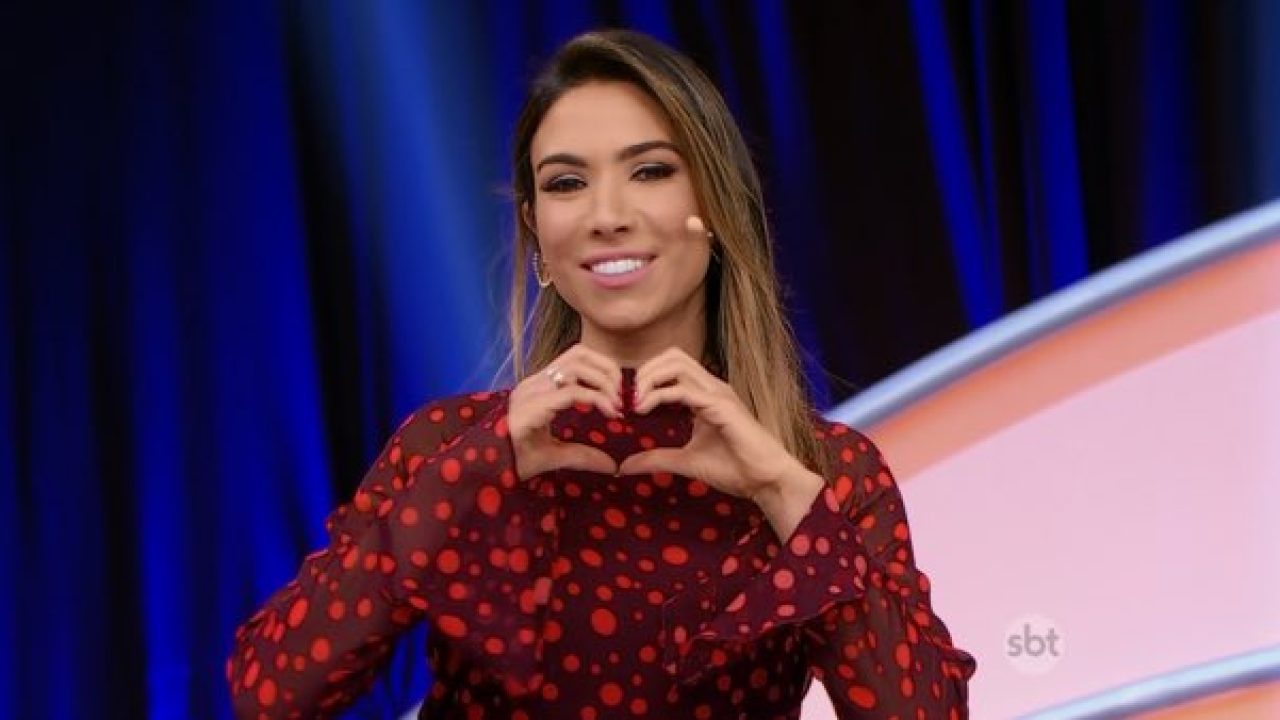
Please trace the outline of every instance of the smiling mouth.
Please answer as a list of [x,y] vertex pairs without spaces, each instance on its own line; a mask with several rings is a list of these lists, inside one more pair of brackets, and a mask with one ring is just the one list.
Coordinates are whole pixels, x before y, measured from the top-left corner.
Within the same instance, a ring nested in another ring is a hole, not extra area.
[[607,277],[625,275],[639,270],[645,267],[652,261],[653,257],[634,257],[607,260],[594,263],[586,266],[593,274]]

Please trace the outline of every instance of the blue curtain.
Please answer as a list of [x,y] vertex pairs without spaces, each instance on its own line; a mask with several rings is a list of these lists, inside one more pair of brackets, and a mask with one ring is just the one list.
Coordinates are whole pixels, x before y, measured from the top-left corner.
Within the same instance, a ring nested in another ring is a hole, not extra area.
[[[22,5],[0,9],[4,110],[0,115],[0,551],[7,590],[0,594],[0,717],[230,717],[222,668],[235,626],[295,572],[303,553],[323,543],[323,516],[349,494],[395,423],[428,398],[492,385],[501,362],[510,207],[505,195],[510,130],[535,63],[572,34],[605,24],[640,28],[691,53],[723,89],[764,169],[790,305],[818,405],[829,405],[942,344],[1122,258],[1224,215],[1279,195],[1280,17],[1274,3],[1102,2],[817,4],[544,0],[540,2],[292,2],[128,0],[111,9]],[[429,685],[420,631],[406,640],[382,683],[350,715],[389,718],[418,700]]]

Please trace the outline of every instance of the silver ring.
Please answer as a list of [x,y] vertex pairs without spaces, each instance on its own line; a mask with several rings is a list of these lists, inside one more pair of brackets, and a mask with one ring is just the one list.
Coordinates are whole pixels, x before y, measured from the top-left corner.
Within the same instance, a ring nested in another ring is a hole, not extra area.
[[563,388],[567,383],[565,374],[557,368],[553,367],[549,367],[543,373],[550,379],[557,389]]

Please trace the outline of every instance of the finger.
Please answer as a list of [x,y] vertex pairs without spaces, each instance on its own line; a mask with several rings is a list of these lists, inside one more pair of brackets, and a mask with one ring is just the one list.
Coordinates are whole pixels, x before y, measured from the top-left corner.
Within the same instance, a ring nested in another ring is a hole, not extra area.
[[594,368],[610,379],[609,386],[620,389],[622,382],[622,375],[621,368],[613,358],[578,343],[568,349],[560,356],[567,362],[579,362]]
[[658,448],[636,453],[625,458],[618,469],[618,474],[624,476],[668,472],[679,475],[692,476],[687,458],[688,453],[680,449],[666,448]]
[[567,352],[546,367],[543,374],[551,381],[544,389],[555,390],[564,385],[579,384],[603,392],[611,398],[614,409],[620,412],[623,407],[621,396],[621,377],[620,370],[614,370],[583,354]]
[[534,428],[547,428],[559,412],[575,404],[579,404],[595,407],[608,418],[620,418],[621,412],[614,409],[612,397],[608,397],[604,392],[575,383],[547,392],[541,392],[534,396],[522,398],[520,415],[512,414],[511,429],[513,436],[520,437],[524,436],[523,430]]
[[679,347],[670,347],[653,358],[637,371],[637,378],[651,375],[664,369],[677,368],[685,368],[693,376],[709,379],[715,378],[701,363]]
[[636,386],[638,403],[646,395],[655,389],[680,384],[691,386],[709,392],[713,390],[716,380],[698,363],[682,353],[664,358],[658,362],[646,367],[643,375],[637,374]]
[[561,441],[557,441],[554,452],[557,467],[613,475],[618,474],[618,467],[613,458],[600,449],[579,443],[568,443]]
[[555,366],[557,371],[563,374],[565,384],[576,383],[611,395],[612,381],[605,371],[579,360],[573,360],[564,365]]
[[543,393],[555,392],[565,385],[570,384],[575,382],[568,372],[567,372],[558,365],[552,364],[543,369],[539,374],[541,381],[538,385],[538,390]]
[[710,394],[698,388],[686,385],[677,384],[665,387],[656,388],[645,394],[637,403],[634,409],[637,413],[646,414],[659,405],[676,403],[685,405],[696,412],[701,412],[712,407],[716,400]]
[[569,384],[555,391],[543,394],[530,400],[534,405],[534,415],[537,427],[545,427],[549,425],[557,413],[567,409],[576,403],[595,407],[608,417],[616,418],[622,415],[614,406],[614,399],[601,391],[575,384]]
[[654,378],[659,375],[665,377],[669,376],[672,367],[679,363],[679,356],[682,352],[675,348],[669,348],[648,361],[636,370],[635,387],[638,394],[660,385]]

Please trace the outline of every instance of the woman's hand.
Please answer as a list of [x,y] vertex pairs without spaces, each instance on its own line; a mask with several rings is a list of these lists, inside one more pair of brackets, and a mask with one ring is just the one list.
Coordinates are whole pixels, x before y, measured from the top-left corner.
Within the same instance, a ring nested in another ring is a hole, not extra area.
[[549,427],[556,414],[577,403],[596,407],[607,417],[621,417],[622,372],[613,360],[580,344],[576,344],[560,355],[541,372],[527,377],[513,389],[509,398],[507,421],[515,455],[517,475],[524,480],[552,470],[568,468],[613,475],[617,472],[617,465],[605,451],[584,444],[565,442],[553,437]]
[[789,538],[826,482],[787,451],[780,441],[758,422],[729,385],[713,375],[680,349],[672,348],[655,357],[637,371],[635,412],[646,413],[662,403],[680,403],[693,410],[694,424],[690,441],[682,448],[656,448],[628,456],[619,469],[620,474],[670,472],[700,480],[725,493],[750,499],[759,506],[779,538],[785,541]]
[[812,474],[756,419],[728,384],[714,376],[682,350],[673,347],[650,360],[637,371],[635,382],[635,411],[646,414],[661,403],[680,403],[694,412],[693,432],[689,442],[681,448],[656,448],[632,455],[624,460],[619,470],[623,475],[659,472],[669,472],[698,479],[725,493],[759,502],[762,495],[773,493],[797,478]]

